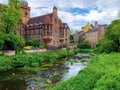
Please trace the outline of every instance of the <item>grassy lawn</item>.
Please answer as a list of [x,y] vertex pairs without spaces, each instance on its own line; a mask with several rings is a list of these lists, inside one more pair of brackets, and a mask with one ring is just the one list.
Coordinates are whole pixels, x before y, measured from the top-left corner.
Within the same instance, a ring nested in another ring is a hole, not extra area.
[[61,82],[59,83],[55,86],[50,89],[51,90],[120,90],[120,53],[112,53],[110,54],[104,54],[98,55],[93,59],[92,60],[87,68],[86,68],[82,71],[76,76],[66,81]]

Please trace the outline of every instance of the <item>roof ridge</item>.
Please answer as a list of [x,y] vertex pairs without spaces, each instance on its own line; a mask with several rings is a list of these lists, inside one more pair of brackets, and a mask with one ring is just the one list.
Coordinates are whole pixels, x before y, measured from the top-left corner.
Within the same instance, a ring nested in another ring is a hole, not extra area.
[[47,14],[42,15],[40,16],[36,16],[29,19],[32,19],[45,16],[48,15],[52,14],[54,13],[49,13]]

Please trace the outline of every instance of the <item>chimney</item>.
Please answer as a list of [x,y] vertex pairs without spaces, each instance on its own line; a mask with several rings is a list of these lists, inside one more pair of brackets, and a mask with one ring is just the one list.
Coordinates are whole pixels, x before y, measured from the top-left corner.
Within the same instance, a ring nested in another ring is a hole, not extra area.
[[55,5],[53,8],[53,13],[56,14],[57,14],[57,7]]

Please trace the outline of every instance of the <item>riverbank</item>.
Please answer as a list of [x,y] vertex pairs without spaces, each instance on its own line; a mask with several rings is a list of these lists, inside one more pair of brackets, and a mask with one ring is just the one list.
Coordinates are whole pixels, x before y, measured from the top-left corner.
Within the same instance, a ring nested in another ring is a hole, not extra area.
[[51,90],[120,90],[120,69],[119,71],[120,65],[120,54],[118,53],[112,53],[110,54],[104,54],[98,55],[94,58],[93,58],[88,67],[87,66],[84,70],[80,71],[78,75],[74,77],[69,79],[69,80],[58,83],[57,85],[50,89]]
[[39,66],[44,62],[49,63],[47,62],[53,63],[61,58],[65,58],[67,56],[71,56],[75,53],[73,51],[69,51],[69,52],[65,50],[54,50],[56,51],[51,51],[39,53],[35,53],[27,54],[26,53],[12,56],[2,56],[1,54],[0,59],[0,72],[6,71],[14,68],[23,67],[27,66],[28,67],[34,67]]
[[[65,59],[60,58],[60,59],[53,63],[49,62],[48,63],[44,62],[39,66],[37,67],[27,67],[27,66],[19,68],[15,68],[11,70],[4,72],[0,73],[0,90],[5,90],[7,88],[9,90],[41,90],[49,90],[49,88],[53,86],[58,82],[66,80],[74,76],[75,76],[88,65],[91,59],[89,58],[91,57],[90,54],[86,53],[79,53],[81,54],[77,54],[72,57],[68,58],[69,59],[63,58]],[[82,59],[77,58],[79,55],[81,58]]]

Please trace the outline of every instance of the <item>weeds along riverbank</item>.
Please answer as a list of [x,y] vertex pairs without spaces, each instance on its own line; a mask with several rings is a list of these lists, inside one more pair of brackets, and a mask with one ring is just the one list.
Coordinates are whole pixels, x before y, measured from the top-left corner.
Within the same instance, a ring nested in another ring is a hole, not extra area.
[[7,56],[1,55],[0,58],[0,72],[6,71],[14,68],[23,67],[27,66],[30,67],[34,67],[39,66],[43,63],[41,62],[52,63],[57,62],[55,61],[62,59],[60,58],[65,58],[69,56],[71,56],[75,53],[73,51],[69,51],[69,52],[66,50],[53,50],[55,51],[51,51],[39,53],[35,53],[27,54],[27,53],[15,55],[13,56]]
[[120,90],[120,68],[119,70],[120,66],[120,53],[112,53],[110,54],[102,54],[98,55],[94,58],[93,58],[88,66],[89,67],[87,67],[80,72],[79,73],[78,75],[74,77],[69,79],[69,80],[61,82],[57,84],[49,90]]

